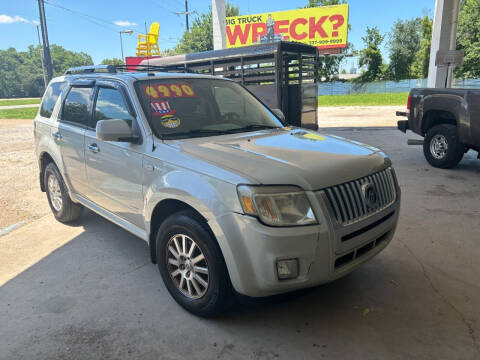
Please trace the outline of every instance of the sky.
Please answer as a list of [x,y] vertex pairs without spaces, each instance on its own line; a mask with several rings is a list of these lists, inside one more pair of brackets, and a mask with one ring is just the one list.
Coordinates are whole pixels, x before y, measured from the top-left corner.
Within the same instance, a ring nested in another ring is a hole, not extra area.
[[[185,10],[185,0],[137,0],[133,1],[117,0],[46,0],[45,10],[50,44],[58,44],[69,50],[85,52],[92,56],[94,63],[100,63],[104,58],[121,57],[119,30],[134,29],[134,35],[123,34],[124,56],[135,56],[138,33],[145,33],[145,22],[148,27],[151,22],[156,21],[160,22],[160,34],[159,45],[161,49],[174,47],[185,29],[185,16],[174,14]],[[361,38],[365,35],[366,27],[377,26],[382,34],[388,34],[394,22],[399,19],[409,19],[427,14],[432,16],[436,0],[350,0],[349,22],[351,26],[348,39],[357,50],[363,47]],[[25,50],[30,44],[38,44],[38,40],[35,25],[38,21],[38,0],[0,0],[0,49],[14,47],[18,50]],[[230,0],[232,4],[239,6],[241,15],[287,10],[305,6],[309,0]],[[212,0],[188,0],[189,10],[201,13],[208,12]],[[344,67],[348,70],[354,65],[355,59],[345,61]],[[382,50],[384,57],[388,57],[388,49],[384,46]]]

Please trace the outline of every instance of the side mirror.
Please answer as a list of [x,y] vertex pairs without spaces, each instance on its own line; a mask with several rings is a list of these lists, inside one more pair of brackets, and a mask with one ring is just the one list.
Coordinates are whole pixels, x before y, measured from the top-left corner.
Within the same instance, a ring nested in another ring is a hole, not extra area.
[[277,109],[279,108],[275,109],[272,109],[272,112],[284,122],[285,120],[285,116],[281,109]]
[[99,140],[106,141],[126,142],[130,142],[134,143],[138,141],[138,137],[134,137],[132,131],[131,126],[126,120],[116,119],[111,119],[109,120],[101,120],[97,122],[96,127],[96,135]]

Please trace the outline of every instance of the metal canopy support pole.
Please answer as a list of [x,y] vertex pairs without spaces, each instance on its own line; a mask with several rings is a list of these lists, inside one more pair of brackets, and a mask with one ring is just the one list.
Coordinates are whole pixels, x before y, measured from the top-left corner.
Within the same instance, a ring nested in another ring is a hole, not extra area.
[[42,32],[43,47],[44,57],[44,61],[47,73],[47,79],[48,83],[53,77],[52,64],[50,53],[48,37],[46,21],[45,15],[44,4],[44,0],[38,0],[39,10],[40,23]]
[[213,42],[214,50],[222,49],[226,49],[226,19],[225,4],[225,0],[212,0],[212,14],[213,36]]
[[456,37],[460,0],[436,0],[435,5],[434,22],[433,27],[431,48],[428,78],[427,86],[433,88],[439,88],[450,87],[453,75],[453,69],[437,66],[435,62],[437,53],[440,50],[456,50]]

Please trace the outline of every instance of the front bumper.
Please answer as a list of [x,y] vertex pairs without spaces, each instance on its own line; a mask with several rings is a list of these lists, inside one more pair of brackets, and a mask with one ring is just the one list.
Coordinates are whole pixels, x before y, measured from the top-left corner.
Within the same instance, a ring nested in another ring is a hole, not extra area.
[[[335,224],[325,204],[318,200],[313,192],[307,192],[320,225],[284,228],[269,227],[262,224],[255,218],[241,214],[231,213],[211,221],[209,223],[222,249],[233,286],[237,292],[248,296],[257,297],[267,296],[323,284],[342,277],[373,257],[386,247],[394,235],[400,210],[400,191],[398,188],[396,201],[381,212],[348,226],[339,226]],[[277,260],[295,258],[299,260],[299,277],[288,280],[279,280],[276,265]]]

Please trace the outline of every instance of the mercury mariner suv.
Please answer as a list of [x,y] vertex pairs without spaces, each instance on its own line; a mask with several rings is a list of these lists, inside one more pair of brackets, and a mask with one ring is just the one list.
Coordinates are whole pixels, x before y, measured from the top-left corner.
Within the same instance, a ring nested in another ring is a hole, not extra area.
[[45,93],[35,123],[35,141],[40,173],[40,185],[57,220],[65,223],[77,220],[85,207],[148,242],[152,262],[157,264],[166,287],[175,300],[189,311],[201,316],[214,316],[225,309],[235,293],[260,297],[316,286],[342,277],[383,250],[393,237],[399,216],[400,191],[390,159],[379,149],[353,141],[286,125],[282,111],[269,109],[247,90],[233,81],[209,76],[155,72],[121,72],[111,68],[89,67],[74,69],[52,80]]

